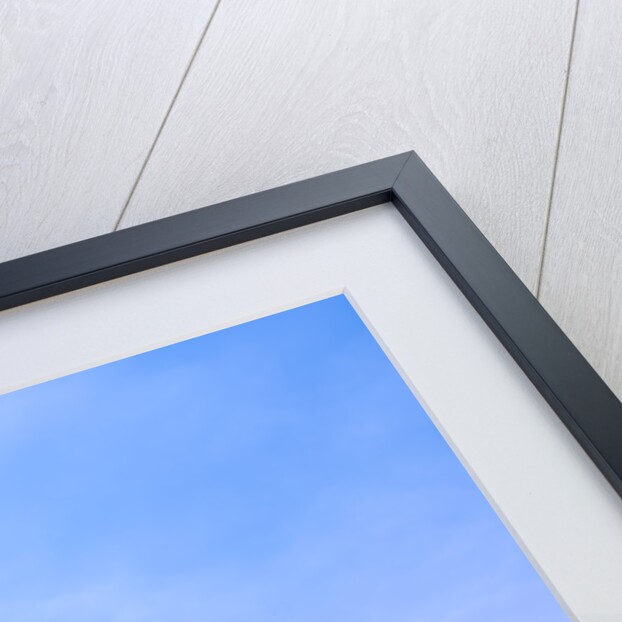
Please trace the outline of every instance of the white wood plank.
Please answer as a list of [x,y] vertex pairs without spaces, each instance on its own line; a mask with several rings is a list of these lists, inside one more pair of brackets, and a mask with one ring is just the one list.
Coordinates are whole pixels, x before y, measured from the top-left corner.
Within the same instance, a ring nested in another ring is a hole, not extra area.
[[291,0],[285,4],[279,0],[223,0],[122,222],[124,227],[409,149],[414,147],[531,288],[537,276],[574,11],[574,0],[532,1],[376,0]]
[[622,106],[622,4],[616,0],[601,0],[597,2],[580,2],[568,93],[542,278],[541,299],[544,305],[614,391],[622,400],[622,128],[620,114]]
[[163,0],[48,0],[5,0],[0,3],[0,261],[112,230],[117,220],[214,7],[215,0],[184,0],[176,3]]

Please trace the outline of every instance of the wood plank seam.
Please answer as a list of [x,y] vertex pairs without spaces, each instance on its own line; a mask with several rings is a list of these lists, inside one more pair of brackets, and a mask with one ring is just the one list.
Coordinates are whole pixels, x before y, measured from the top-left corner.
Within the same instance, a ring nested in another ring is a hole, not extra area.
[[195,47],[178,86],[168,107],[147,154],[118,217],[114,226],[113,231],[118,230],[129,204],[140,181],[157,143],[160,136],[169,118],[173,108],[201,47],[220,5],[222,0],[217,0]]
[[576,0],[569,49],[568,60],[564,85],[558,130],[557,134],[550,189],[548,198],[542,237],[542,245],[540,255],[540,262],[535,289],[535,297],[540,300],[541,287],[549,229],[551,212],[557,174],[557,170],[565,115],[572,60],[576,34],[579,11],[580,0]]

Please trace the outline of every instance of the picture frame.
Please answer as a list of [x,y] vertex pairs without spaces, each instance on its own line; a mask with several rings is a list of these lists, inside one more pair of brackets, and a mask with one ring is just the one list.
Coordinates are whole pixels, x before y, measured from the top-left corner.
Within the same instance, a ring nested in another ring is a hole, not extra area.
[[423,162],[412,151],[272,189],[27,256],[0,264],[0,310],[6,310],[128,275],[389,202],[407,222],[615,490],[622,497],[622,404]]
[[622,548],[622,505],[620,501],[620,402],[420,159],[411,151],[0,264],[0,395],[116,361],[343,293],[445,440],[571,619],[612,621],[622,615],[622,594],[619,589]]

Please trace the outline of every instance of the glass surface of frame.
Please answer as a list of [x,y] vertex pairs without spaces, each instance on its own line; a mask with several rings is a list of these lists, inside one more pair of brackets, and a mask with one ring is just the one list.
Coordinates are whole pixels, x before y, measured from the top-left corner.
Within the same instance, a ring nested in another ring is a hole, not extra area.
[[106,619],[193,620],[361,620],[555,621],[568,619],[343,295],[0,396],[0,498],[0,550],[0,614],[14,622]]
[[4,313],[0,327],[3,355],[0,359],[0,391],[6,392],[213,331],[344,292],[419,401],[552,590],[577,619],[596,620],[622,612],[619,578],[622,541],[620,503],[606,482],[420,242],[392,207],[382,206],[175,264]]

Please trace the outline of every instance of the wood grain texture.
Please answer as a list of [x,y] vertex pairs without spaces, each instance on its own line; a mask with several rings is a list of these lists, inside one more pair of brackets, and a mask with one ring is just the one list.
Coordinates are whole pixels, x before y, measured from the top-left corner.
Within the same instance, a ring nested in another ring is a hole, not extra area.
[[214,0],[184,0],[175,3],[164,0],[4,0],[0,4],[0,261],[5,260],[112,230],[121,211],[214,7]]
[[601,0],[597,2],[582,1],[580,5],[571,67],[565,116],[542,275],[541,301],[617,395],[622,399],[622,127],[620,119],[622,104],[622,4],[616,0]]
[[375,0],[314,1],[223,0],[121,224],[127,226],[414,148],[515,269],[528,286],[533,287],[537,278],[574,10],[574,0],[533,1]]

